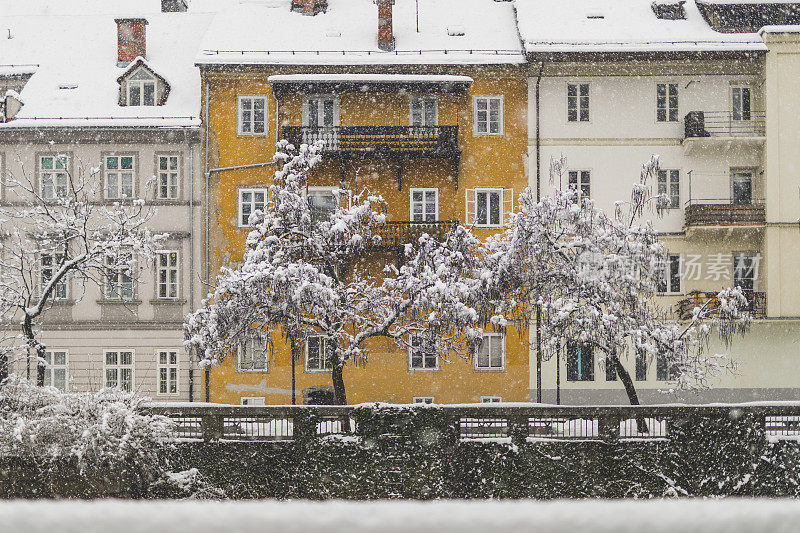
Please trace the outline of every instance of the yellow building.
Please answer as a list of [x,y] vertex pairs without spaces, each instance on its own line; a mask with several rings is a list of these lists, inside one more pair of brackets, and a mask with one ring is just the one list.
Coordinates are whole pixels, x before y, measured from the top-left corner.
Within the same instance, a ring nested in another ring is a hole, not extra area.
[[[524,155],[527,150],[527,77],[511,5],[490,0],[467,0],[456,3],[421,0],[418,13],[412,1],[392,6],[391,0],[379,1],[377,8],[371,0],[310,1],[298,3],[296,11],[249,3],[219,15],[209,30],[198,62],[202,74],[207,132],[206,173],[209,197],[207,265],[212,280],[220,266],[242,260],[249,212],[261,208],[275,168],[271,166],[276,141],[284,137],[295,144],[325,139],[324,160],[313,176],[307,193],[313,208],[324,209],[332,203],[332,189],[342,182],[355,194],[365,189],[383,196],[387,204],[387,224],[381,246],[369,251],[379,260],[394,260],[402,245],[423,231],[440,235],[456,221],[474,226],[481,237],[501,229],[527,181]],[[529,349],[526,336],[511,330],[487,335],[488,358],[429,357],[400,350],[390,339],[378,339],[371,345],[367,365],[349,365],[343,370],[349,403],[380,401],[400,403],[431,402],[527,401],[529,392]],[[289,346],[277,342],[265,365],[255,361],[246,345],[209,371],[203,398],[217,403],[286,404],[297,394],[297,403],[330,402],[331,374],[320,367],[317,345],[310,341],[293,375]],[[483,14],[453,25],[454,7]]]

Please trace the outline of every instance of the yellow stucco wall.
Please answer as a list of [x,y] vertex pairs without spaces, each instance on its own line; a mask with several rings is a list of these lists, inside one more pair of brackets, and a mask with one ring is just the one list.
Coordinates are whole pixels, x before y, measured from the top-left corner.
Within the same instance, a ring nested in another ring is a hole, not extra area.
[[[463,67],[446,71],[432,67],[430,73],[468,75],[475,79],[467,95],[438,94],[438,125],[458,125],[461,155],[457,190],[453,159],[410,158],[403,163],[402,183],[398,191],[398,162],[386,160],[355,160],[342,163],[334,157],[324,160],[309,184],[338,186],[343,170],[350,190],[357,194],[366,188],[385,197],[388,220],[410,220],[410,187],[439,187],[439,220],[465,220],[466,190],[477,187],[512,188],[515,198],[527,184],[523,158],[527,150],[527,81],[524,69]],[[525,339],[512,330],[506,334],[504,371],[476,371],[472,361],[454,357],[440,363],[440,371],[408,371],[408,354],[386,338],[372,342],[367,365],[348,364],[344,372],[349,404],[368,401],[411,402],[414,396],[433,396],[437,403],[469,402],[480,401],[481,396],[500,396],[505,401],[526,401],[528,397],[528,345]],[[273,160],[277,124],[301,126],[302,95],[288,95],[277,105],[267,78],[274,74],[325,72],[314,68],[298,70],[264,68],[245,71],[213,71],[205,72],[211,105],[209,111],[209,159],[211,168],[260,163]],[[247,229],[237,228],[237,188],[271,183],[274,166],[212,173],[210,178],[211,214],[211,273],[216,273],[222,264],[241,260]],[[243,396],[264,396],[268,404],[282,404],[291,402],[291,357],[287,346],[277,341],[268,372],[236,372],[234,356],[210,371],[211,401],[238,404]],[[408,125],[408,94],[390,93],[343,94],[339,95],[341,126]],[[269,132],[263,137],[250,137],[237,135],[237,97],[268,95]],[[503,96],[503,136],[476,136],[473,128],[474,96]],[[302,402],[302,389],[315,385],[330,385],[330,373],[304,373],[301,362],[295,371],[298,403]],[[492,230],[475,230],[479,236],[487,236]]]

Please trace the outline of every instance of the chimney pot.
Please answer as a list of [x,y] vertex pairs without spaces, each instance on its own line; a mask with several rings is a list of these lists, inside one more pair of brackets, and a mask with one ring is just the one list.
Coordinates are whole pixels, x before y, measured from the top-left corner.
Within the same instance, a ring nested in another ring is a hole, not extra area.
[[395,0],[376,0],[378,7],[378,48],[384,51],[392,51],[395,47],[395,40],[393,35],[392,16],[392,7]]
[[138,56],[146,58],[146,30],[147,20],[143,18],[120,18],[114,20],[117,24],[118,48],[118,66],[126,66]]

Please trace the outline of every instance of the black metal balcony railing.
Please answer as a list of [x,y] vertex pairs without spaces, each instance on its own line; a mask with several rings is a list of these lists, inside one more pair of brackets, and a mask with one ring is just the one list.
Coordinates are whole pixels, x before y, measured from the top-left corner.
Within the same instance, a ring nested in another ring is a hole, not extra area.
[[686,227],[697,226],[756,226],[765,224],[765,207],[762,199],[754,199],[749,203],[736,203],[731,199],[692,199],[686,202],[684,220]]
[[366,155],[374,154],[384,156],[391,154],[441,156],[457,155],[458,149],[458,126],[373,126],[321,127],[285,126],[283,130],[283,137],[296,146],[304,143],[308,144],[321,140],[325,142],[324,152],[333,152]]
[[736,112],[728,111],[692,111],[685,116],[685,138],[722,137],[765,137],[765,113],[761,111]]
[[[701,307],[708,303],[708,309],[711,311],[718,309],[720,304],[717,298],[718,292],[696,291],[688,292],[687,297],[678,302],[677,311],[679,319],[684,320],[690,319],[693,315],[693,311],[695,307]],[[748,303],[746,310],[753,318],[765,318],[767,313],[766,300],[766,293],[753,291],[743,291]]]
[[391,221],[386,223],[378,229],[378,234],[381,238],[380,242],[371,246],[372,248],[383,249],[397,249],[407,244],[414,244],[424,234],[428,234],[433,238],[440,241],[445,239],[449,231],[456,227],[458,223],[457,221],[436,221],[432,222],[414,221]]

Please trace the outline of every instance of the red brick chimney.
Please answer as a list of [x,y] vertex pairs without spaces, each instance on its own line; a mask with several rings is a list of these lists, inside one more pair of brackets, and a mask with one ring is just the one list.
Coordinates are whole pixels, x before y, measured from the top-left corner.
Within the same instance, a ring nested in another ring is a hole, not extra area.
[[303,14],[312,16],[315,14],[316,0],[303,0]]
[[384,51],[392,51],[395,47],[395,40],[393,35],[392,18],[392,7],[395,0],[375,0],[378,6],[378,48]]
[[126,66],[138,56],[146,58],[146,30],[147,20],[143,18],[122,18],[114,20],[117,24],[118,48],[118,66]]

